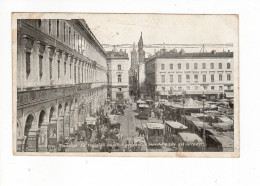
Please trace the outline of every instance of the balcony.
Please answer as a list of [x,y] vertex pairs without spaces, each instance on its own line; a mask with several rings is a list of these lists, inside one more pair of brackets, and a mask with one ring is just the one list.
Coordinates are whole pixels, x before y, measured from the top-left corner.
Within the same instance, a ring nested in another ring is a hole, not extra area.
[[53,86],[43,87],[37,89],[35,88],[30,90],[20,91],[18,88],[17,97],[17,107],[25,106],[29,104],[37,103],[38,102],[50,100],[59,98],[73,95],[78,92],[85,91],[83,90],[88,90],[92,88],[92,83],[84,83],[75,85]]

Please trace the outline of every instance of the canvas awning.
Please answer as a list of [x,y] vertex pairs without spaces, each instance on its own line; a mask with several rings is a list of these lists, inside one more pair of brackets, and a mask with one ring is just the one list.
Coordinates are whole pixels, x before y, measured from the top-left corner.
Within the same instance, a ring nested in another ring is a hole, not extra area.
[[172,121],[166,121],[164,122],[173,128],[176,129],[186,129],[188,128],[184,125],[178,122]]

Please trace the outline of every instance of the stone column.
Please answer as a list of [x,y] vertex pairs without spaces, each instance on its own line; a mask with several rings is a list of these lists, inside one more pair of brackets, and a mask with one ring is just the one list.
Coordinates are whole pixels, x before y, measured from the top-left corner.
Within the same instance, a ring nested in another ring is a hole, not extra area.
[[[29,133],[27,137],[27,139],[25,139],[23,143],[24,147],[24,151],[27,152],[36,152],[37,150],[37,130],[35,129],[31,129],[29,132]],[[25,147],[25,143],[27,140],[27,142]]]
[[78,114],[79,110],[78,108],[75,108],[74,113],[74,127],[76,131],[78,128],[78,122],[79,112]]
[[57,137],[57,118],[52,118],[48,126],[48,151],[51,152],[56,152],[57,150],[57,140],[58,142]]
[[58,141],[62,138],[64,137],[64,116],[60,116],[58,117],[57,126],[57,141]]
[[69,125],[70,129],[70,136],[74,136],[75,132],[74,119],[74,110],[71,110],[70,113],[70,127]]
[[65,112],[64,119],[64,135],[65,139],[69,139],[70,135],[70,115],[68,111],[66,114]]
[[48,148],[47,150],[48,142],[48,136],[47,132],[48,128],[48,123],[42,123],[42,124],[39,130],[38,143],[38,151],[41,152],[47,152]]

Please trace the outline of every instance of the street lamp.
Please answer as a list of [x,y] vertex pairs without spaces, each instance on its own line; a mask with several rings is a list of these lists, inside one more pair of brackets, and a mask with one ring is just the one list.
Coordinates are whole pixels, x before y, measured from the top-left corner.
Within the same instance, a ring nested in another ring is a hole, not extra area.
[[205,92],[203,92],[202,96],[201,96],[203,104],[203,140],[206,145],[206,142],[205,129],[205,119],[204,112],[204,108],[206,97],[207,96],[203,93]]
[[184,123],[185,126],[186,122],[185,119],[186,121],[185,116],[185,112],[184,108],[185,100],[185,92],[183,90],[182,94],[182,98],[183,108],[183,113]]

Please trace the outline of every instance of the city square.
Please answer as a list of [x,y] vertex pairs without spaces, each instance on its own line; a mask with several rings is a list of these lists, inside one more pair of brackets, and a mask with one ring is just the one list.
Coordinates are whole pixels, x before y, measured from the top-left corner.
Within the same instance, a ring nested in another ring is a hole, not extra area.
[[168,43],[156,44],[146,44],[144,32],[138,31],[139,37],[130,44],[102,44],[84,19],[17,19],[17,120],[15,130],[16,152],[44,152],[54,153],[63,152],[106,153],[124,152],[234,152],[234,56],[232,43],[196,44],[172,44]]

